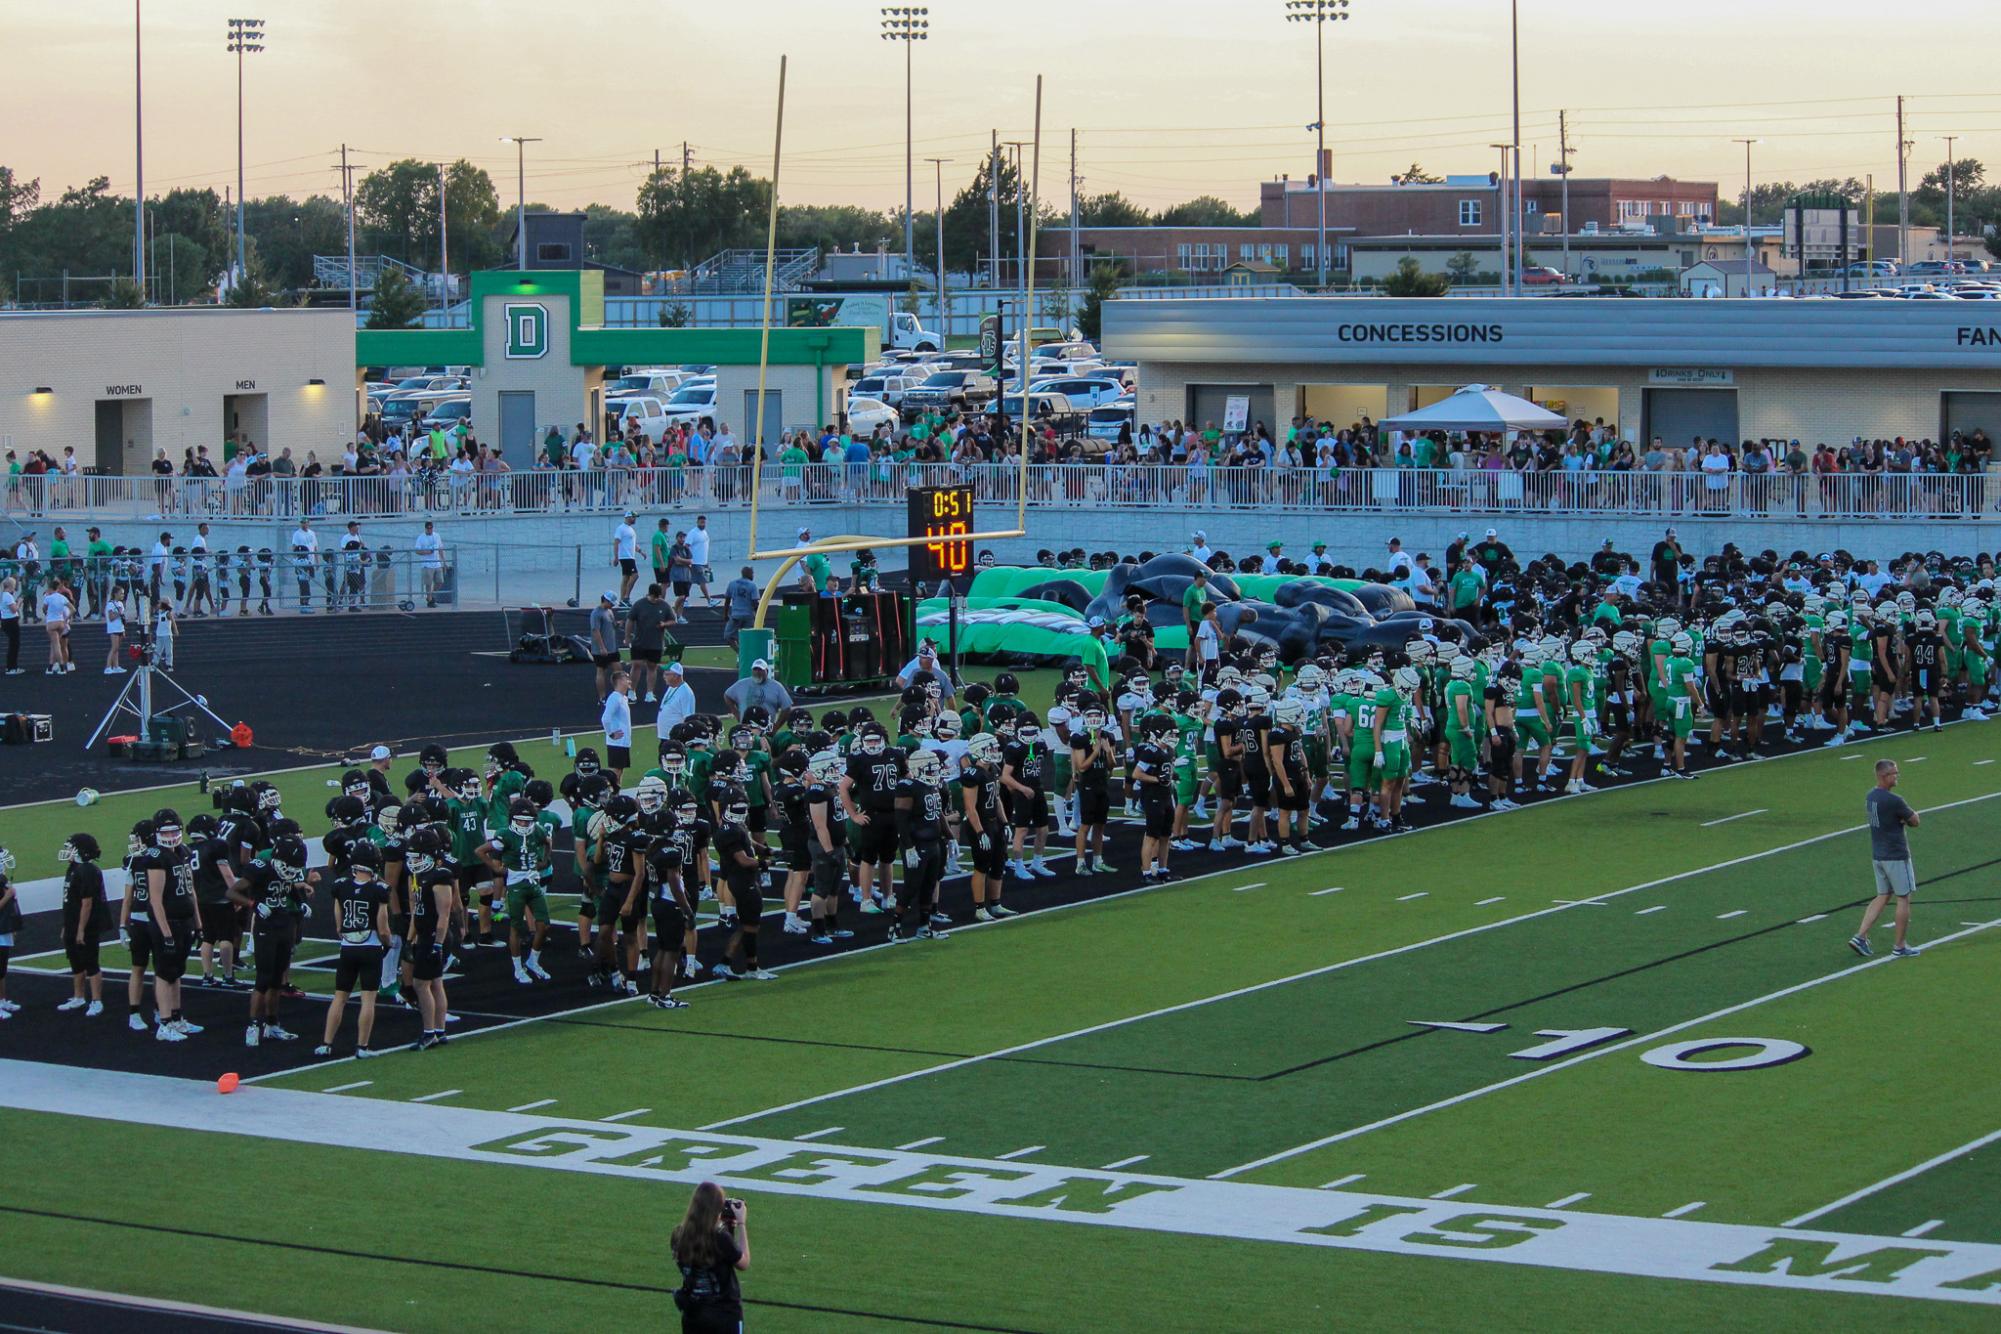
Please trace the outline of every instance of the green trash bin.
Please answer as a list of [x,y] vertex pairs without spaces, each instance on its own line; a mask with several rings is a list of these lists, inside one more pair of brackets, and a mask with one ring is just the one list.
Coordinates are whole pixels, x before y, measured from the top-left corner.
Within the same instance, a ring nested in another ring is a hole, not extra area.
[[739,630],[737,671],[740,679],[750,676],[752,662],[760,660],[771,661],[774,656],[776,637],[774,630],[767,628],[744,628]]
[[812,604],[804,599],[789,605],[781,605],[775,608],[777,627],[773,676],[788,689],[795,692],[814,686]]

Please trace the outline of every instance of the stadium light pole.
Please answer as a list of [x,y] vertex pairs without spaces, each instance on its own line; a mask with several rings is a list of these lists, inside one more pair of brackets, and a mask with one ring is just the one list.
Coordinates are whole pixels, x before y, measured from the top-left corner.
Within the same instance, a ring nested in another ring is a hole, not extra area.
[[881,8],[882,40],[902,42],[906,56],[906,202],[904,224],[906,279],[914,272],[913,167],[913,68],[912,49],[915,43],[928,38],[928,7],[885,6]]
[[143,174],[143,43],[142,0],[134,0],[135,42],[135,192],[133,271],[135,285],[144,299],[146,275],[145,222]]
[[227,50],[236,56],[238,93],[237,176],[237,283],[247,279],[247,251],[245,217],[244,122],[244,58],[246,54],[263,52],[264,20],[232,18],[228,20]]
[[1317,288],[1324,290],[1327,282],[1324,124],[1324,30],[1326,23],[1347,19],[1348,0],[1286,0],[1287,20],[1311,23],[1314,31],[1316,52],[1316,120],[1311,127],[1316,133],[1315,169],[1311,176],[1316,188],[1316,262]]
[[934,165],[936,187],[935,224],[937,303],[941,336],[949,339],[951,326],[946,297],[945,276],[945,261],[943,251],[944,232],[942,202],[942,167],[953,159],[933,157],[926,160]]
[[526,271],[525,198],[525,144],[542,141],[539,137],[501,136],[498,142],[515,144],[517,148],[517,270]]

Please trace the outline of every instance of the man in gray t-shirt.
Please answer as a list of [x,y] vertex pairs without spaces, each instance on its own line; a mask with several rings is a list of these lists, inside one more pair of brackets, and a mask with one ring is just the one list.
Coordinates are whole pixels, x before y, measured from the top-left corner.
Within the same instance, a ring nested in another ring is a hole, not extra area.
[[618,595],[612,591],[606,591],[601,595],[598,606],[590,614],[590,646],[596,670],[598,699],[601,704],[611,688],[613,670],[620,663],[621,647],[618,622],[614,610]]
[[1867,937],[1891,898],[1895,900],[1893,956],[1908,957],[1919,952],[1906,943],[1911,899],[1917,885],[1907,839],[1907,829],[1919,827],[1920,815],[1894,791],[1900,775],[1895,760],[1878,760],[1875,770],[1876,785],[1867,795],[1865,803],[1869,827],[1876,895],[1865,909],[1859,931],[1848,943],[1859,956],[1868,957],[1873,953]]

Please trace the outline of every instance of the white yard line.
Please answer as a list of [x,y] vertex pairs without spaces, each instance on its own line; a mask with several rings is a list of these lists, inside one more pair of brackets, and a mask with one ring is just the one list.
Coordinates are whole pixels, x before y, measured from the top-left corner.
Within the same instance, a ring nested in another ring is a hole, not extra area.
[[1401,902],[1410,901],[1428,896],[1429,891],[1418,891],[1416,892],[1398,897],[1397,901]]
[[2001,1130],[1997,1130],[1926,1160],[1910,1168],[1876,1182],[1785,1222],[1782,1227],[1797,1227],[1813,1221],[1853,1203],[1920,1175],[1936,1167],[2001,1139]]
[[1336,1189],[1365,1179],[1366,1173],[1352,1173],[1323,1184],[1319,1189]]
[[642,1107],[618,1113],[604,1116],[597,1119],[606,1122],[617,1122],[644,1115],[653,1109]]
[[1105,1164],[1102,1170],[1116,1170],[1133,1166],[1148,1159],[1151,1155],[1145,1154],[1138,1154],[1109,1163]]
[[1343,892],[1345,887],[1339,886],[1335,886],[1314,891],[1310,891],[1308,897],[1318,897]]
[[370,1080],[362,1080],[335,1086],[322,1091],[329,1094],[338,1094],[373,1085],[374,1081]]
[[1923,1237],[1943,1224],[1944,1220],[1940,1219],[1932,1219],[1905,1231],[1900,1235],[1906,1238],[1914,1238]]
[[944,1136],[930,1136],[897,1146],[898,1151],[911,1151],[944,1141]]
[[[1615,890],[1596,897],[1520,914],[1277,978],[1023,1042],[989,1052],[953,1060],[709,1123],[699,1128],[717,1130],[804,1107],[982,1063],[1090,1035],[1248,995],[1530,921],[1564,911],[1571,904],[1602,905],[1605,901],[1740,865],[1747,864],[1862,831],[1868,826],[1858,824]],[[2001,793],[1989,793],[1937,806],[1919,813],[1926,814],[1993,799]],[[509,1025],[496,1025],[465,1036],[471,1037],[503,1030]],[[866,951],[851,951],[827,958],[849,957]],[[1142,893],[1153,887],[1141,887],[1124,893]],[[1078,903],[1103,903],[1105,898]],[[886,944],[868,949],[896,948]]]
[[1247,884],[1232,887],[1234,892],[1240,893],[1258,889],[1265,887],[1266,882],[1252,882]]
[[1975,767],[1990,765],[1996,763],[1996,759],[1991,758],[1973,761]]
[[1477,1183],[1464,1183],[1433,1194],[1430,1198],[1435,1199],[1451,1199],[1470,1191],[1476,1188]]
[[464,1090],[458,1089],[449,1089],[416,1097],[410,1100],[414,1102],[426,1103],[456,1096]]
[[1706,1202],[1700,1201],[1694,1201],[1665,1212],[1661,1217],[1670,1219],[1683,1217],[1705,1207]]
[[1798,920],[1798,924],[1809,924],[1823,920],[1829,915],[1825,913],[1819,913]]
[[1505,896],[1494,896],[1476,902],[1476,906],[1488,906],[1505,901]]
[[1031,1145],[1006,1153],[997,1155],[997,1160],[1008,1161],[1019,1159],[1046,1149],[1047,1145]]
[[1717,819],[1703,822],[1700,827],[1706,828],[1718,826],[1742,819],[1762,814],[1768,813],[1768,808],[1758,808]]
[[526,1103],[507,1109],[512,1113],[522,1113],[552,1105],[558,1100],[551,1098],[543,1098]]
[[1636,911],[1635,915],[1646,915],[1666,910],[1669,905],[1663,904],[1659,904],[1644,908]]
[[[1559,1062],[1327,1136],[1210,1175],[1210,1179],[1223,1180],[1427,1114],[1449,1108],[1604,1056],[1635,1047],[1832,982],[1860,975],[1870,969],[1893,960],[1895,956],[1885,955],[1622,1041],[1608,1044]],[[1998,923],[1990,922],[1937,938],[1933,946],[1975,934]],[[1806,1219],[1802,1217],[1784,1225],[1795,1226]]]
[[807,1132],[797,1134],[791,1137],[796,1140],[812,1140],[839,1133],[846,1128],[840,1125],[834,1125]]
[[1742,909],[1735,909],[1717,915],[1718,920],[1727,920],[1747,914],[1748,910]]
[[1544,1208],[1555,1209],[1566,1208],[1589,1198],[1590,1192],[1577,1192],[1562,1197],[1547,1204]]

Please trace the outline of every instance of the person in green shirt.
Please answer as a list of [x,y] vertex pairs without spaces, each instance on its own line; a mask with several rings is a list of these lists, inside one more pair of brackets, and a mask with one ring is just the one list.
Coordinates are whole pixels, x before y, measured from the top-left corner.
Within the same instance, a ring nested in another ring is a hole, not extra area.
[[880,584],[880,576],[874,553],[870,550],[864,549],[856,553],[851,563],[850,592],[878,592]]
[[1452,660],[1448,669],[1449,678],[1443,693],[1444,731],[1448,753],[1448,777],[1452,792],[1449,804],[1457,808],[1479,808],[1479,802],[1471,796],[1471,786],[1480,761],[1478,741],[1481,725],[1481,700],[1474,687],[1475,660],[1462,654]]
[[1553,700],[1547,694],[1547,680],[1540,657],[1524,656],[1521,666],[1521,678],[1516,697],[1516,731],[1524,758],[1532,748],[1536,753],[1534,763],[1538,787],[1545,787],[1550,764],[1556,718]]
[[1202,666],[1198,632],[1204,614],[1203,609],[1211,599],[1208,587],[1210,574],[1206,569],[1198,569],[1183,596],[1182,607],[1187,635],[1187,643],[1185,664],[1186,670],[1199,676]]
[[1575,749],[1570,762],[1570,777],[1563,790],[1571,795],[1592,791],[1585,781],[1596,731],[1596,717],[1593,706],[1595,648],[1587,641],[1580,641],[1572,647],[1571,663],[1563,672],[1563,693],[1570,709],[1574,731],[1573,740]]
[[1380,817],[1392,831],[1409,828],[1401,815],[1402,800],[1412,772],[1410,724],[1415,696],[1421,686],[1421,678],[1414,666],[1396,668],[1390,683],[1379,686],[1375,693],[1371,723],[1374,752],[1373,766],[1380,783]]
[[1480,602],[1485,590],[1485,582],[1477,571],[1476,564],[1470,559],[1463,556],[1448,583],[1447,593],[1449,609],[1453,617],[1478,623],[1480,619]]
[[1696,681],[1696,665],[1693,656],[1693,643],[1688,635],[1677,633],[1672,640],[1673,655],[1668,659],[1669,699],[1672,737],[1671,772],[1679,778],[1694,778],[1686,769],[1686,747],[1701,700]]
[[560,430],[552,425],[544,438],[542,454],[549,468],[562,468],[567,460],[568,454]]

